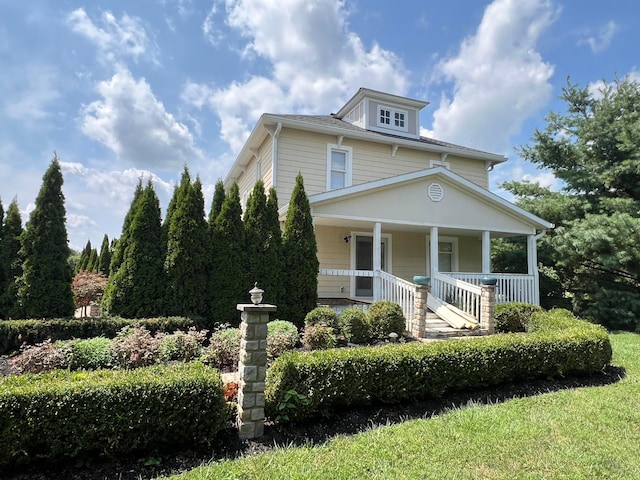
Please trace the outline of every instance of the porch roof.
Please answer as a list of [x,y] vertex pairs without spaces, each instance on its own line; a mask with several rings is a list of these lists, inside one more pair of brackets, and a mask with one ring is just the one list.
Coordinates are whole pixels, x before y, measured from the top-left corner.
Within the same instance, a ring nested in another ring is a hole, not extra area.
[[[309,199],[315,223],[319,225],[361,225],[379,222],[388,228],[423,230],[436,226],[452,232],[482,231],[487,230],[498,236],[535,234],[539,230],[554,228],[552,224],[534,215],[443,167],[437,167],[313,195]],[[287,206],[281,210],[286,212]]]

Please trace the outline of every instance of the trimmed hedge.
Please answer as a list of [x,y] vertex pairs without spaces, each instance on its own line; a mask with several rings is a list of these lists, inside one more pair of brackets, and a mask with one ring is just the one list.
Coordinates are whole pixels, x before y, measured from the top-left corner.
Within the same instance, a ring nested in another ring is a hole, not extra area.
[[273,418],[288,391],[293,390],[309,399],[308,404],[299,406],[288,415],[293,421],[315,416],[326,410],[380,403],[394,403],[440,396],[451,390],[482,387],[519,380],[529,380],[563,374],[597,372],[610,363],[612,353],[608,335],[604,328],[578,320],[565,310],[536,313],[530,323],[530,334],[500,334],[491,336],[427,343],[392,344],[381,347],[367,347],[321,351],[287,353],[274,362],[268,371],[266,390],[266,413]]
[[170,333],[178,329],[187,331],[190,327],[196,326],[196,320],[183,317],[173,317],[142,319],[125,319],[117,317],[101,317],[103,318],[80,319],[23,320],[0,320],[0,355],[16,351],[25,343],[29,345],[34,345],[48,340],[57,341],[77,338],[82,339],[100,337],[114,338],[123,327],[130,326],[144,326],[153,334],[158,331]]
[[499,304],[495,306],[495,324],[496,332],[501,333],[511,333],[526,332],[529,320],[534,313],[542,311],[541,307],[533,304],[518,302],[511,302],[513,303]]
[[129,371],[66,372],[61,370],[45,374],[11,376],[0,380],[0,465],[18,465],[38,459],[59,459],[92,453],[113,454],[164,448],[177,445],[209,445],[220,430],[225,427],[229,419],[229,411],[224,399],[221,377],[219,371],[198,363],[157,366]]

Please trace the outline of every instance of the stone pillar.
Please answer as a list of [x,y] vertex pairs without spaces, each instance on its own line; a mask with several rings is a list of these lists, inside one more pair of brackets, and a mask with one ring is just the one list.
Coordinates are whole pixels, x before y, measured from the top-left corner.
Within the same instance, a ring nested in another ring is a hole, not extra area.
[[241,311],[241,339],[238,371],[239,377],[238,386],[237,424],[239,431],[239,437],[243,439],[256,438],[263,435],[265,415],[264,411],[265,401],[264,391],[267,367],[267,324],[269,320],[269,313],[277,310],[277,306],[265,304],[238,304],[237,309]]
[[430,290],[430,285],[422,285],[418,284],[416,287],[416,291],[414,301],[414,310],[413,317],[410,321],[410,333],[417,338],[424,338],[426,335],[426,330],[427,302],[428,294]]
[[496,304],[495,291],[497,280],[495,277],[483,277],[481,280],[481,301],[480,324],[480,328],[491,334],[495,333],[495,306]]

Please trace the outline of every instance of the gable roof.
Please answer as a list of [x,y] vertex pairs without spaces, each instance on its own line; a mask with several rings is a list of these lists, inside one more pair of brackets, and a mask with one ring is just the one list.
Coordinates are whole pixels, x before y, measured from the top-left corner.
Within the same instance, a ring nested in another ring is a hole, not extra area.
[[[552,224],[534,215],[491,192],[442,167],[436,167],[309,196],[309,200],[314,216],[318,217],[368,220],[400,225],[426,225],[452,227],[457,226],[461,229],[475,230],[487,228],[493,231],[514,234],[533,233],[537,230],[553,228]],[[435,180],[444,184],[445,200],[441,203],[429,203],[425,187]],[[288,205],[280,209],[283,215],[286,211]],[[466,216],[467,220],[461,221]]]

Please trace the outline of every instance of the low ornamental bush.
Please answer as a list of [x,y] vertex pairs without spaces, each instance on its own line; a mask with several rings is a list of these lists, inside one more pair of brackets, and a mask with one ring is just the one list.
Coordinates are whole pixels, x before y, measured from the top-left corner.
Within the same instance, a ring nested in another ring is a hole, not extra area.
[[224,397],[222,382],[219,371],[196,362],[162,366],[155,366],[128,371],[120,370],[102,370],[90,372],[70,372],[60,370],[45,374],[12,376],[0,379],[0,466],[14,466],[38,459],[57,459],[72,458],[82,454],[104,454],[111,455],[142,451],[160,450],[178,446],[210,445],[219,431],[227,425],[229,413]]
[[322,412],[349,406],[360,406],[375,403],[395,403],[440,396],[451,390],[481,387],[518,380],[527,380],[576,373],[600,372],[611,360],[611,347],[606,330],[599,326],[576,319],[566,309],[535,313],[529,323],[529,334],[500,334],[491,336],[427,343],[416,342],[373,347],[304,352],[287,352],[274,362],[268,371],[266,385],[266,413],[274,419],[287,392],[292,390],[309,399],[307,404],[298,406],[289,416],[292,420],[300,420],[318,415]]
[[208,330],[197,330],[192,326],[186,333],[181,330],[178,330],[171,334],[167,334],[161,338],[159,346],[160,360],[164,362],[175,361],[191,361],[201,356],[204,341],[206,341]]
[[92,339],[87,339],[73,340],[66,342],[70,348],[70,357],[69,366],[71,370],[77,370],[81,369],[92,370],[110,368],[114,366],[115,361],[112,354],[111,348],[112,340],[102,337],[96,337]]
[[224,371],[232,371],[237,369],[239,358],[241,335],[239,328],[229,328],[224,326],[213,332],[210,338],[208,346],[203,350],[201,359],[206,364],[220,369]]
[[303,332],[302,341],[303,346],[308,350],[316,350],[329,349],[335,347],[337,343],[336,337],[333,333],[333,329],[330,327],[323,324],[318,324],[314,325],[310,325],[305,328]]
[[332,309],[328,307],[317,307],[308,313],[305,318],[305,327],[319,325],[323,325],[332,328],[335,334],[339,331],[339,319],[337,313]]
[[268,359],[272,360],[282,355],[285,351],[295,349],[299,340],[299,334],[296,326],[291,322],[279,320],[275,320],[267,323],[267,355]]
[[19,373],[23,372],[38,373],[47,372],[56,369],[63,369],[69,366],[71,355],[71,347],[60,344],[54,344],[49,340],[32,346],[25,346],[20,354],[10,359],[13,368]]
[[341,314],[339,318],[340,330],[346,341],[353,343],[364,343],[371,339],[371,328],[368,317],[366,312],[358,308],[346,308]]
[[145,328],[140,326],[124,328],[112,342],[110,347],[112,355],[117,365],[121,368],[137,368],[152,365],[159,362],[160,358],[160,345],[163,336],[161,333],[154,336]]
[[368,316],[371,327],[371,333],[375,338],[386,339],[390,333],[394,332],[400,336],[402,336],[405,330],[406,322],[400,306],[396,303],[388,301],[377,301],[370,306],[368,312]]
[[197,327],[196,321],[185,317],[169,317],[142,319],[125,319],[118,317],[104,317],[100,318],[77,319],[25,320],[0,320],[0,355],[18,351],[23,344],[34,345],[49,340],[53,341],[75,339],[85,339],[103,336],[107,338],[114,338],[126,326],[143,326],[153,334],[160,332],[170,333],[179,330],[187,330],[191,327]]
[[495,308],[495,328],[497,333],[512,333],[525,332],[530,319],[534,313],[542,311],[542,307],[533,304],[518,302],[512,302],[514,303],[498,304]]

